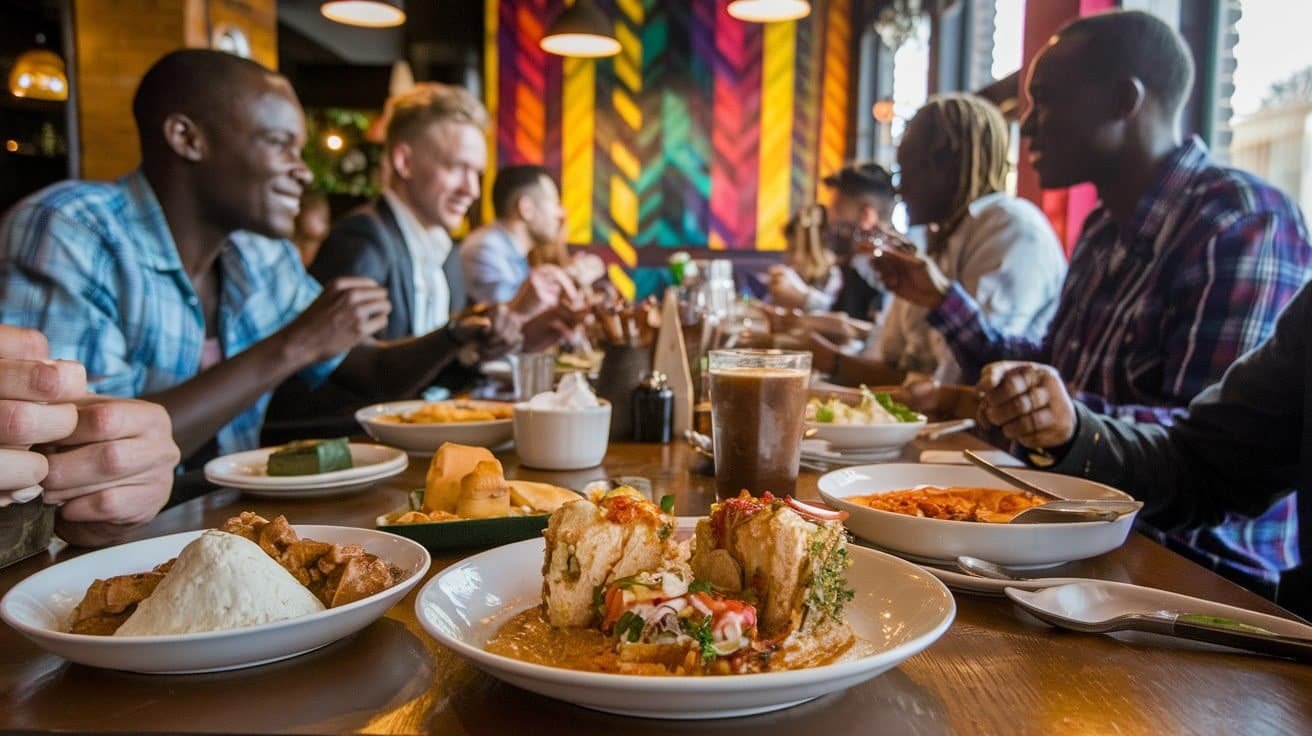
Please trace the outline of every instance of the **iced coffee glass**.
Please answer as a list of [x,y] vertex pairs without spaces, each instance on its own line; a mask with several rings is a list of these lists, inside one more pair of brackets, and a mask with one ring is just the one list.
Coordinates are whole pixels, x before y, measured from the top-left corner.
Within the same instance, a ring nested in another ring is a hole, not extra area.
[[744,489],[755,497],[769,491],[777,496],[795,493],[811,359],[810,352],[756,349],[710,351],[708,368],[715,461],[715,481],[717,497],[721,499],[735,497]]

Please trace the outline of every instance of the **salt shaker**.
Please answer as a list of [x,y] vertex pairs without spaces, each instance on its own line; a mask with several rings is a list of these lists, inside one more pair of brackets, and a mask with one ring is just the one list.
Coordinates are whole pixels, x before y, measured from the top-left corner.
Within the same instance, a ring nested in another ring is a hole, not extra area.
[[670,443],[672,434],[674,406],[673,392],[668,385],[666,374],[659,371],[652,371],[647,377],[634,391],[632,396],[633,440],[637,442]]

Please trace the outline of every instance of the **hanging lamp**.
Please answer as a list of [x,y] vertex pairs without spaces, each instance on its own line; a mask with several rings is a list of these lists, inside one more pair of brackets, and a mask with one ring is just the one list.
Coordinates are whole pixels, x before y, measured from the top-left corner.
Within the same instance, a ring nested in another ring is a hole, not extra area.
[[619,53],[621,48],[608,19],[596,6],[593,0],[578,0],[561,12],[548,28],[539,45],[542,50],[558,56],[585,58],[597,58],[613,56]]

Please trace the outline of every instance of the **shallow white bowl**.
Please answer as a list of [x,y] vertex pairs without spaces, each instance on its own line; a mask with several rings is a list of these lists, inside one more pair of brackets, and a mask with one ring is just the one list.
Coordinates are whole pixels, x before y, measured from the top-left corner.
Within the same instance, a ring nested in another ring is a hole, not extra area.
[[350,443],[350,450],[354,467],[348,469],[318,474],[291,476],[268,476],[267,471],[268,457],[280,447],[271,447],[228,455],[212,460],[204,466],[205,479],[216,485],[243,490],[249,495],[273,498],[307,498],[342,494],[367,489],[382,480],[400,474],[408,467],[409,459],[406,453],[395,448],[375,444]]
[[[431,402],[414,400],[375,404],[358,410],[355,414],[356,419],[370,436],[383,443],[418,453],[433,453],[445,442],[490,448],[496,447],[511,439],[513,433],[511,419],[480,422],[462,422],[415,424],[404,424],[379,420],[379,416],[411,412]],[[477,404],[481,402],[467,402]]]
[[815,429],[815,437],[827,441],[833,450],[865,450],[873,452],[895,452],[910,442],[926,425],[926,420],[922,417],[919,421],[882,424],[837,424],[808,421],[805,427]]
[[[1131,530],[1135,514],[1125,515],[1112,522],[1086,522],[1043,524],[1003,524],[929,519],[873,509],[847,501],[846,497],[914,488],[920,485],[1007,488],[1006,484],[974,466],[910,464],[899,463],[862,466],[838,470],[824,475],[817,481],[821,496],[832,506],[850,512],[846,525],[855,535],[909,558],[951,565],[959,555],[967,555],[1010,566],[1041,567],[1092,557],[1120,547]],[[1128,495],[1104,485],[1078,478],[1030,470],[1011,470],[1019,476],[1067,498],[1132,500]]]
[[513,432],[517,453],[524,466],[549,470],[575,470],[595,467],[601,463],[608,445],[612,410],[610,402],[601,399],[600,406],[582,409],[546,409],[534,408],[524,401],[513,406]]
[[928,647],[946,631],[955,615],[954,598],[938,580],[922,570],[897,558],[864,548],[849,548],[854,563],[848,572],[848,581],[857,594],[846,610],[849,623],[857,635],[872,643],[873,653],[810,669],[723,677],[656,677],[583,672],[533,664],[484,651],[485,644],[510,617],[541,602],[543,539],[533,539],[493,549],[445,569],[425,585],[417,597],[416,612],[421,626],[441,643],[497,678],[531,691],[593,709],[634,716],[674,719],[705,719],[747,715],[786,708],[869,680]]
[[404,579],[392,587],[365,599],[307,616],[233,630],[179,635],[126,637],[82,635],[65,632],[70,614],[94,579],[145,571],[175,556],[204,531],[185,532],[102,549],[66,561],[21,580],[0,601],[0,618],[39,646],[70,661],[97,667],[153,674],[181,674],[236,669],[277,661],[317,649],[358,631],[379,618],[421,580],[430,565],[430,555],[421,545],[399,536],[374,530],[320,525],[296,525],[295,530],[305,538],[341,544],[355,543],[405,571]]

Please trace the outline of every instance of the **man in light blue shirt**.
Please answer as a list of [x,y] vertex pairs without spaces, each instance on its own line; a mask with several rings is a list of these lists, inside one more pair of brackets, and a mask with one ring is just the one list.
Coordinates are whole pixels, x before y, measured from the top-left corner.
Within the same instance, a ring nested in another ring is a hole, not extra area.
[[471,303],[499,303],[511,301],[528,277],[530,270],[528,255],[535,247],[548,247],[560,241],[564,224],[564,213],[558,188],[545,168],[538,166],[519,165],[502,168],[498,173],[492,191],[492,199],[496,220],[469,235],[459,248],[466,289]]
[[306,273],[289,241],[302,191],[312,178],[299,153],[305,141],[304,115],[287,79],[255,63],[229,54],[194,49],[172,52],[156,63],[143,78],[133,102],[142,153],[141,168],[114,182],[63,182],[21,201],[0,223],[0,323],[40,330],[49,340],[51,357],[83,362],[90,390],[107,395],[148,398],[167,409],[182,456],[198,464],[207,455],[256,448],[270,390],[295,373],[314,386],[330,379],[380,399],[413,395],[458,357],[466,363],[504,353],[519,341],[518,319],[498,307],[463,317],[426,335],[394,344],[374,343],[368,338],[385,324],[391,308],[385,290],[366,277],[340,278],[322,287]]

